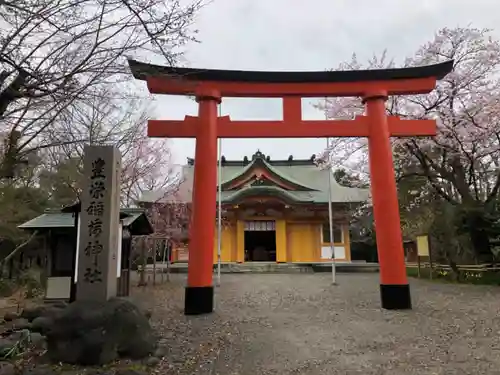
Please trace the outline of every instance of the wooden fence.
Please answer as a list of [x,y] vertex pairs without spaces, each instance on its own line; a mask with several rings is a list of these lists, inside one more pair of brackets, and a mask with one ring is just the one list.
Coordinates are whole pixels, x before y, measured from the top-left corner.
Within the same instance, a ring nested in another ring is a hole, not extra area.
[[[481,272],[494,271],[500,271],[500,265],[493,264],[489,263],[489,264],[465,265],[457,265],[457,269],[460,271]],[[450,271],[453,269],[448,265],[442,264],[438,264],[432,263],[432,270],[443,270]],[[426,268],[430,268],[431,266],[429,262],[420,262],[420,268],[422,269]],[[414,262],[408,262],[406,267],[414,268],[418,268],[418,263]]]

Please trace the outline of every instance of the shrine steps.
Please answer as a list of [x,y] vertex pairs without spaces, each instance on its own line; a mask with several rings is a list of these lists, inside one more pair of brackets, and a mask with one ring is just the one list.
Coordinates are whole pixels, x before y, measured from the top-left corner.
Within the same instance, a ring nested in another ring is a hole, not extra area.
[[[281,273],[285,274],[304,273],[331,272],[331,263],[327,262],[319,263],[286,263],[264,262],[247,262],[243,263],[221,263],[221,273]],[[350,272],[378,272],[380,266],[376,263],[352,262],[336,262],[336,271],[341,273]],[[169,268],[171,273],[187,273],[188,264],[183,262],[171,264]],[[157,270],[161,269],[166,273],[166,265],[156,265]],[[217,269],[216,263],[214,266],[214,273]]]
[[[244,263],[233,263],[221,264],[221,272],[228,273],[310,273],[314,272],[310,265],[280,263],[270,262],[248,262]],[[217,268],[216,264],[214,268],[215,269]]]

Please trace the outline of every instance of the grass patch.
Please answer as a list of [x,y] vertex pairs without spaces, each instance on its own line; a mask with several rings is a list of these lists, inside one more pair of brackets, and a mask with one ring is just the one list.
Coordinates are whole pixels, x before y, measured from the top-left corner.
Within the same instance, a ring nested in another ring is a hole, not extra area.
[[[458,276],[451,271],[437,268],[432,270],[432,280],[440,282],[451,282],[467,284],[482,285],[500,285],[500,271],[495,270],[475,271],[461,270]],[[431,268],[420,268],[420,279],[431,279]],[[407,276],[417,278],[418,276],[418,271],[417,267],[407,267]]]

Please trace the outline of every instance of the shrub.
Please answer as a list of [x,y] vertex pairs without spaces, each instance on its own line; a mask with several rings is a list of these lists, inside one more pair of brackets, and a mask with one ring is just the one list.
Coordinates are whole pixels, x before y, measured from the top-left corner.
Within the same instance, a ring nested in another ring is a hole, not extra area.
[[[477,271],[465,270],[460,270],[458,276],[453,272],[446,269],[438,268],[432,269],[432,275],[434,280],[439,280],[451,282],[456,282],[483,285],[500,285],[500,271],[494,270]],[[420,278],[425,279],[430,279],[430,268],[421,268],[420,273]],[[407,267],[407,275],[410,277],[418,277],[418,269],[415,267]]]

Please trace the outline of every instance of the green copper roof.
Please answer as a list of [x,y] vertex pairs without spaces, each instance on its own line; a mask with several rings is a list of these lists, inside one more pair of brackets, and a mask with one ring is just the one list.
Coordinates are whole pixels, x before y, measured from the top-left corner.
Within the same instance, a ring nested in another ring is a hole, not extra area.
[[[328,169],[320,169],[310,160],[286,160],[274,161],[262,158],[273,172],[296,185],[300,185],[308,188],[308,190],[288,191],[275,186],[270,190],[262,190],[265,186],[246,187],[240,190],[239,196],[237,191],[221,191],[222,202],[233,202],[236,197],[241,196],[243,189],[244,195],[271,192],[276,195],[280,191],[281,196],[296,202],[307,203],[328,203],[329,198],[328,185],[329,174],[333,172]],[[331,194],[333,203],[365,202],[369,197],[369,189],[352,188],[340,186],[331,175]],[[194,166],[190,163],[182,169],[182,182],[174,200],[188,202],[192,201],[192,194]],[[221,181],[227,182],[239,176],[253,166],[252,159],[247,162],[228,161],[221,168]],[[162,191],[146,191],[139,201],[143,202],[164,202],[169,200]]]
[[[317,190],[300,182],[294,179],[294,177],[286,175],[286,172],[280,170],[273,166],[269,163],[263,158],[258,157],[258,158],[253,159],[251,163],[250,163],[238,172],[232,176],[222,181],[221,185],[223,186],[229,183],[235,179],[243,175],[255,167],[256,167],[257,163],[262,163],[262,166],[267,169],[273,174],[278,176],[292,184],[300,188],[308,190]],[[222,167],[225,168],[230,168],[228,167]]]
[[[51,210],[18,226],[18,228],[28,230],[50,229],[63,228],[70,228],[74,227],[74,218],[72,213],[67,213]],[[127,215],[122,220],[123,227],[128,227],[131,231],[132,235],[144,235],[153,233],[153,229],[146,216],[144,210],[132,208],[122,208],[119,213]]]

